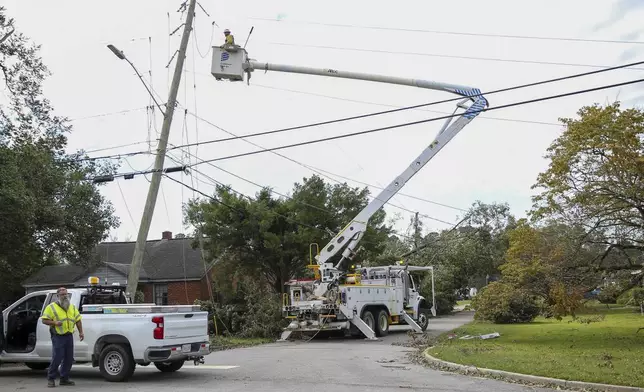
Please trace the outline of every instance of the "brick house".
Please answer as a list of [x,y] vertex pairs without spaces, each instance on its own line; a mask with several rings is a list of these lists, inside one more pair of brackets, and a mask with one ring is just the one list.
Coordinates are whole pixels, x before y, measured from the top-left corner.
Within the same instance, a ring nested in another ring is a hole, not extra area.
[[[197,299],[206,300],[210,299],[209,282],[212,282],[212,263],[206,266],[199,248],[192,248],[193,239],[180,235],[172,238],[172,232],[164,231],[161,239],[147,241],[139,278],[138,291],[142,292],[146,303],[155,303],[159,305],[192,304]],[[95,254],[97,260],[91,268],[65,264],[44,267],[22,283],[27,293],[40,290],[56,288],[61,286],[70,287],[87,285],[88,276],[98,276],[102,284],[110,285],[114,284],[127,285],[127,278],[136,242],[103,242],[96,247]]]

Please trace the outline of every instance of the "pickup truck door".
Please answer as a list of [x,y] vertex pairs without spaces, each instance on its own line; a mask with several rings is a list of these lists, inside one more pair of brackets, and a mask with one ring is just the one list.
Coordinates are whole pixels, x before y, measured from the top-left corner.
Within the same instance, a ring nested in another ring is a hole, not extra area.
[[[48,326],[42,323],[42,320],[39,320],[36,331],[37,338],[36,349],[36,354],[40,357],[51,358],[53,349],[52,350],[52,345],[50,331]],[[43,306],[43,312],[46,307],[55,299],[55,295],[49,294],[46,299]]]
[[[51,337],[50,327],[39,321],[37,331],[37,342],[36,351],[38,356],[50,358],[53,352]],[[74,358],[78,361],[84,361],[89,357],[88,350],[88,345],[85,341],[81,343],[79,337],[77,330],[74,331]],[[78,299],[73,298],[79,294],[69,292],[70,301],[78,308]],[[50,305],[57,298],[56,295],[49,295],[43,308]]]

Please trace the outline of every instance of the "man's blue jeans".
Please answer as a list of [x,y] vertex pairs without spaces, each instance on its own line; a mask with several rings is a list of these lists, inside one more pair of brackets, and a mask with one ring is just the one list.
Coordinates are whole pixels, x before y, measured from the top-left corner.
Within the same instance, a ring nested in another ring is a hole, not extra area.
[[[71,369],[74,356],[73,355],[74,345],[73,334],[61,335],[52,334],[51,338],[52,340],[52,360],[49,367],[48,374],[48,380],[54,380],[60,376],[60,379],[65,380],[69,379],[69,373]],[[60,367],[60,374],[59,371],[59,365]]]

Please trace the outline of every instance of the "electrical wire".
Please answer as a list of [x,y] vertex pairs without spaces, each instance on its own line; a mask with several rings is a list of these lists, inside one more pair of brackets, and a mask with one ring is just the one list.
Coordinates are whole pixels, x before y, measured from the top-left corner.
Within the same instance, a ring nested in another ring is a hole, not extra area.
[[[459,101],[464,98],[460,96],[459,97],[415,105],[402,107],[394,109],[341,118],[279,129],[238,136],[234,136],[226,138],[202,141],[197,144],[193,143],[171,147],[171,149],[223,142],[260,136],[325,125],[359,119],[387,114],[398,112],[455,101]],[[487,96],[493,94],[515,90],[529,87],[587,76],[615,70],[635,65],[644,64],[644,60],[639,62],[631,63],[599,70],[570,75],[562,77],[508,87],[488,92],[481,94]],[[222,128],[195,114],[188,112],[192,116],[212,126],[222,130]],[[110,159],[108,155],[99,159]],[[497,108],[487,108],[486,111],[497,109]],[[125,156],[129,154],[137,155],[134,151],[133,153],[126,153]],[[85,158],[82,160],[95,159],[100,158]]]
[[[426,123],[460,116],[461,114],[450,115],[421,120],[399,124],[367,130],[346,134],[311,140],[292,144],[273,147],[258,151],[253,151],[216,158],[193,164],[195,166],[203,163],[219,161],[259,154],[261,153],[291,148],[351,137],[393,129]],[[543,97],[511,103],[495,107],[490,107],[472,111],[474,112],[484,112],[512,107],[549,100],[592,92],[617,87],[644,82],[644,78],[609,85],[605,85],[597,87],[549,96]],[[206,144],[209,142],[203,142],[200,144]]]
[[[401,55],[419,56],[443,58],[449,58],[463,60],[470,60],[513,63],[562,66],[575,67],[602,68],[609,67],[604,65],[576,63],[552,62],[537,60],[527,60],[481,57],[442,54],[418,52],[410,52],[396,51],[377,49],[355,48],[331,46],[325,45],[299,44],[279,42],[267,42],[271,45],[295,47],[301,47],[318,49],[339,50],[343,51]],[[644,68],[626,68],[627,70],[640,71],[644,70]]]
[[[228,205],[222,202],[216,198],[205,193],[181,181],[168,176],[163,174],[168,178],[177,183],[199,194],[240,214],[243,216],[247,215],[247,212],[238,209],[234,207]],[[269,211],[277,216],[281,217],[299,226],[305,227],[323,232],[326,234],[328,234],[325,230],[305,223],[300,222],[289,217],[278,213],[274,211]],[[229,186],[216,182],[220,185],[228,189],[237,194],[252,201],[256,201],[251,197],[246,195],[233,189]]]
[[[186,166],[185,168],[193,167],[201,164],[260,154],[261,153],[291,148],[333,140],[351,137],[414,125],[436,121],[461,116],[459,114],[437,117],[411,122],[404,123],[346,134],[318,139],[311,140],[303,142],[267,148],[259,151],[253,151],[206,160]],[[512,103],[495,107],[480,109],[473,112],[483,112],[524,105],[549,100],[592,92],[617,87],[644,82],[644,79],[637,79],[624,82],[581,90],[527,100]],[[114,178],[132,174],[146,174],[156,172],[167,172],[170,168],[162,168],[164,169],[152,170],[145,172],[135,173],[117,174],[113,176]],[[179,145],[172,148],[189,147],[196,144]],[[204,142],[199,142],[199,145],[211,143],[214,141],[206,141]],[[93,180],[92,177],[87,180]]]
[[81,117],[73,118],[69,120],[71,121],[79,121],[89,119],[97,118],[122,114],[138,111],[148,108],[146,107],[139,107],[139,108],[120,110],[120,111],[101,113],[98,114]]
[[[387,107],[398,108],[402,108],[404,106],[387,104],[376,102],[352,99],[348,98],[322,94],[299,90],[289,89],[255,83],[252,86],[268,89],[289,92],[291,93],[307,95],[346,102],[365,104]],[[479,119],[511,122],[524,123],[557,127],[561,127],[563,124],[557,123],[529,120],[525,120],[508,118],[492,117],[480,116]],[[442,114],[448,114],[450,112],[421,109],[420,110],[433,113]]]
[[[262,189],[266,189],[270,192],[285,198],[295,201],[295,202],[320,211],[335,214],[333,211],[298,200],[294,199],[294,198],[273,190],[269,188],[269,187],[247,179],[241,176],[219,166],[209,163],[209,165],[232,176]],[[391,206],[413,214],[417,213],[422,217],[442,223],[450,226],[455,223],[445,221],[435,217],[425,214],[388,202],[387,203]],[[218,182],[205,174],[193,168],[190,171],[195,171],[201,175],[213,181]],[[204,160],[188,152],[193,157],[200,161]],[[332,179],[334,182],[340,183],[338,180]],[[376,197],[370,197],[375,200],[379,198]],[[219,183],[221,186],[227,186],[223,184]],[[467,211],[462,209],[458,209],[462,211]],[[448,206],[454,208],[454,207]]]
[[478,33],[420,29],[403,28],[360,25],[316,22],[310,21],[279,20],[267,18],[261,18],[251,17],[248,19],[274,22],[316,25],[331,27],[337,27],[363,29],[394,31],[437,34],[484,37],[537,40],[547,40],[594,43],[606,43],[629,44],[644,44],[644,41],[619,40],[597,39],[588,39],[564,37],[554,37],[532,36],[500,34]]
[[[422,217],[452,226],[454,223],[445,221],[404,207],[403,206],[399,206],[390,202],[386,202],[384,203],[410,213],[417,213]],[[234,177],[263,189],[268,189],[268,187],[247,179],[221,167],[210,163],[207,164]],[[299,201],[295,201],[297,202],[324,212],[334,214],[334,212],[314,205]],[[269,189],[270,192],[289,199],[295,200],[291,197]],[[188,152],[188,153],[199,161],[203,162],[204,160]],[[456,207],[444,205],[444,206],[465,211],[467,211]],[[341,182],[327,176],[324,176],[340,184]],[[214,181],[214,180],[201,172],[197,171],[201,175],[205,176]],[[376,197],[370,197],[374,200],[381,200]],[[195,171],[194,167],[190,171]],[[222,186],[226,185],[221,184]],[[440,205],[439,203],[435,203]]]
[[[242,216],[246,216],[248,212],[242,211],[226,204],[225,204],[216,198],[205,193],[183,182],[170,177],[174,181],[187,188],[234,211]],[[282,218],[298,226],[309,228],[317,231],[326,235],[330,234],[329,230],[310,225],[302,222],[298,220],[276,212],[268,210],[270,213],[274,215]],[[251,201],[257,201],[257,200],[243,193],[236,190],[230,186],[222,183],[203,173],[201,173],[202,176],[210,180],[214,183],[238,195]],[[408,236],[398,233],[394,233],[395,235],[405,238]],[[453,223],[445,222],[451,226],[455,225]],[[368,245],[371,242],[367,241]]]
[[[313,123],[261,132],[240,136],[218,139],[202,142],[202,144],[206,144],[222,142],[261,136],[314,127],[364,118],[404,111],[422,107],[463,100],[464,97],[460,96],[459,97],[399,108],[353,116]],[[610,68],[576,74],[535,82],[503,88],[479,94],[485,96],[530,87],[572,79],[615,70],[638,64],[644,64],[644,61],[637,62],[613,67]],[[509,106],[505,105],[500,107],[488,108],[484,111],[507,107]],[[472,98],[474,97],[479,95],[473,95]]]
[[[85,153],[88,153],[97,152],[120,148],[134,146],[136,145],[148,143],[148,141],[138,141],[140,142],[135,142],[131,143],[108,147],[90,150],[85,151]],[[100,159],[106,159],[104,158],[93,158],[89,157],[87,158],[80,158],[75,160],[78,161],[83,160]],[[114,155],[109,155],[110,158],[116,156]]]

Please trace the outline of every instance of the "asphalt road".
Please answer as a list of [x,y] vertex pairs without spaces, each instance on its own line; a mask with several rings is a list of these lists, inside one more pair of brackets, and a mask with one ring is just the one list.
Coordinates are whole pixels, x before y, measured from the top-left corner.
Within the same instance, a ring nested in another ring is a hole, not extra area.
[[[440,372],[409,363],[406,357],[411,349],[397,344],[408,340],[407,330],[400,327],[393,329],[388,336],[379,341],[367,341],[360,339],[338,339],[289,342],[281,342],[255,347],[216,352],[206,357],[206,363],[197,367],[185,365],[181,370],[173,374],[162,374],[153,365],[146,367],[137,366],[134,376],[129,382],[121,384],[111,384],[104,381],[96,368],[77,366],[73,368],[73,377],[77,385],[71,389],[82,391],[89,391],[99,387],[122,391],[165,392],[185,390],[210,392],[214,389],[226,391],[303,392],[310,388],[314,390],[336,390],[340,388],[346,392],[420,390],[465,392],[496,391],[501,392],[528,391],[536,388]],[[45,372],[32,371],[24,367],[0,368],[0,392],[42,390],[46,387]],[[462,312],[454,316],[432,320],[427,333],[436,334],[454,328],[471,320],[471,313]]]

